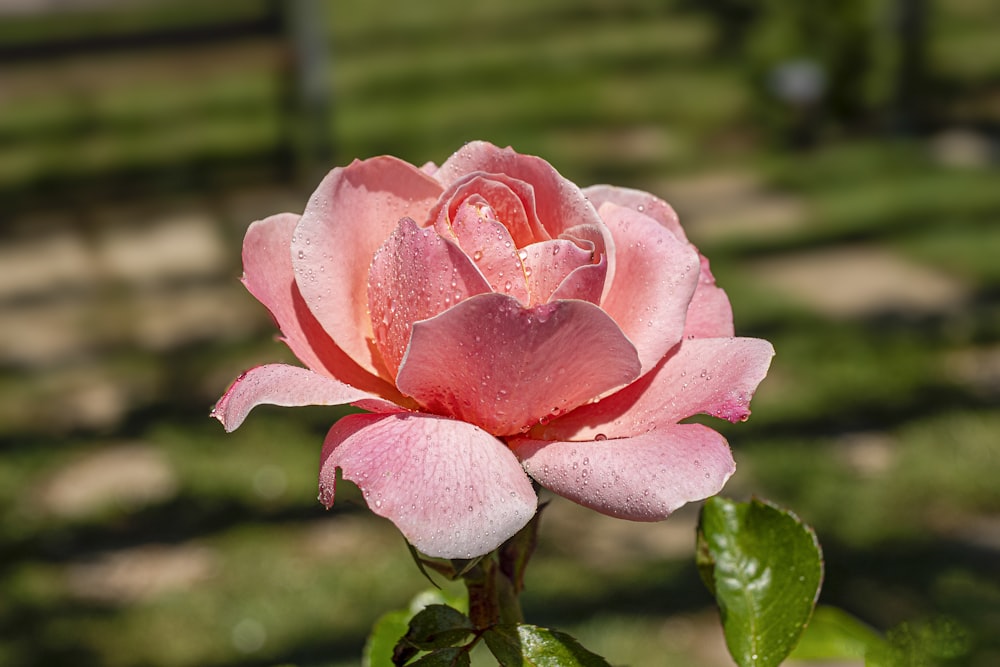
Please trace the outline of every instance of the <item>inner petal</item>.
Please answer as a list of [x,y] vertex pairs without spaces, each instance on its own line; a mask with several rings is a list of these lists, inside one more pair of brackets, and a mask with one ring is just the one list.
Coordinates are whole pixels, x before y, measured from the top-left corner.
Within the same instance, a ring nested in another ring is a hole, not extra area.
[[490,287],[459,247],[438,235],[434,229],[420,229],[412,219],[404,218],[374,256],[369,273],[368,302],[376,346],[391,374],[395,376],[407,347],[414,322],[432,317],[453,306],[469,296],[490,291]]
[[[578,268],[595,265],[595,251],[593,243],[579,243],[566,239],[555,239],[529,245],[521,251],[524,256],[523,263],[530,300],[530,306],[547,302],[556,290],[571,273]],[[575,298],[574,294],[563,298]],[[596,296],[600,298],[600,288]],[[600,263],[600,257],[596,261]]]
[[450,224],[450,232],[495,292],[508,294],[527,306],[529,299],[524,267],[522,260],[523,251],[519,252],[509,231],[503,221],[497,218],[496,211],[482,196],[474,195],[459,205]]

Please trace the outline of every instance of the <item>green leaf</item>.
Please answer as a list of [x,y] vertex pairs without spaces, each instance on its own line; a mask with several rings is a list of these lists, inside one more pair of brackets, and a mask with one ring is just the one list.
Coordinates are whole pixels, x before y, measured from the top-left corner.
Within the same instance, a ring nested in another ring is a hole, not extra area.
[[822,583],[823,567],[820,548],[813,531],[790,512],[756,498],[746,504],[715,497],[707,500],[702,509],[698,530],[697,564],[703,580],[715,596],[720,609],[726,642],[732,656],[740,667],[773,667],[779,665],[793,649],[810,619]]
[[970,649],[970,640],[966,630],[949,619],[937,619],[932,621],[913,624],[905,623],[888,631],[886,635],[886,641],[868,651],[865,656],[867,667],[937,667],[943,663],[950,662],[967,654]]
[[582,647],[574,638],[565,633],[533,625],[519,624],[494,626],[484,633],[484,638],[488,647],[502,667],[610,667],[606,660]]
[[820,606],[816,610],[799,643],[789,657],[801,661],[816,660],[861,659],[874,649],[881,649],[885,644],[885,640],[873,629],[844,611],[834,607]]
[[[367,640],[363,655],[363,667],[392,667],[395,647],[408,631],[410,620],[425,607],[436,604],[443,604],[461,610],[467,606],[463,596],[453,594],[446,590],[435,589],[423,591],[414,596],[407,608],[388,612],[379,618]],[[411,655],[415,655],[419,651],[415,649]]]
[[410,663],[410,667],[469,667],[471,663],[468,649],[464,647],[449,647],[435,650],[423,656],[414,662]]
[[393,652],[393,664],[403,665],[419,652],[452,647],[466,640],[475,628],[468,616],[449,606],[442,604],[436,604],[425,607],[410,620],[407,632],[398,642]]
[[363,654],[363,667],[392,667],[394,648],[401,638],[407,631],[409,619],[413,615],[408,609],[391,611],[382,615],[375,624],[366,642]]

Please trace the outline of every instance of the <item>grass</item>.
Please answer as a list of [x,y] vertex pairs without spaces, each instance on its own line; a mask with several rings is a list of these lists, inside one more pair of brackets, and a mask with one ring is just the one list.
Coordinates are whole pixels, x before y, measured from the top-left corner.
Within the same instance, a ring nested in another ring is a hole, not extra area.
[[[641,186],[691,174],[736,169],[758,175],[765,188],[802,202],[811,219],[771,235],[712,241],[701,247],[733,300],[738,332],[771,339],[779,353],[745,424],[719,426],[732,444],[740,468],[727,490],[736,497],[756,493],[786,504],[815,526],[827,551],[824,602],[845,607],[878,629],[948,617],[968,633],[971,649],[951,664],[980,667],[1000,661],[1000,584],[995,569],[1000,467],[995,385],[971,386],[954,373],[954,354],[994,347],[1000,338],[997,166],[960,170],[939,164],[922,137],[886,141],[859,136],[804,152],[775,151],[758,141],[743,62],[719,54],[714,23],[673,3],[515,0],[475,3],[441,0],[432,6],[385,0],[329,7],[335,111],[330,124],[339,163],[385,151],[418,163],[442,160],[465,140],[481,137],[543,155],[572,180]],[[240,431],[226,436],[205,413],[236,372],[257,363],[289,359],[261,318],[238,340],[196,340],[174,349],[154,350],[114,334],[71,363],[0,368],[0,424],[5,434],[0,469],[0,663],[31,666],[355,665],[373,620],[427,586],[391,525],[368,514],[354,485],[340,485],[336,509],[328,514],[315,501],[317,456],[324,433],[341,412],[327,408],[258,410]],[[0,107],[0,181],[12,238],[34,208],[78,211],[56,186],[103,189],[107,173],[176,169],[184,186],[212,194],[214,170],[200,165],[209,155],[256,171],[283,134],[273,71],[253,66],[230,73],[116,87],[107,79],[86,106],[57,88]],[[620,522],[592,514],[578,535],[563,535],[554,521],[530,570],[524,605],[530,620],[566,629],[617,664],[717,666],[718,625],[689,556],[623,544],[603,561],[577,557]],[[968,309],[919,315],[829,317],[760,285],[751,268],[761,259],[860,242],[960,277],[970,288]],[[147,446],[162,454],[175,484],[173,492],[146,502],[108,499],[74,515],[46,506],[45,491],[60,471],[114,445]],[[1000,71],[986,35],[998,16],[992,2],[937,3],[932,53],[935,74],[980,103]],[[101,379],[130,393],[129,411],[110,426],[70,429],[66,394]],[[122,554],[204,566],[186,584],[143,590],[113,558]],[[81,593],[81,576],[103,571],[106,596]],[[41,22],[22,35],[57,34],[73,26]],[[95,223],[87,208],[108,205],[98,200],[85,205],[80,225],[93,235]],[[644,535],[668,530],[668,524],[633,527]],[[116,322],[122,313],[100,311],[100,322]],[[238,259],[238,234],[232,233],[233,263]]]

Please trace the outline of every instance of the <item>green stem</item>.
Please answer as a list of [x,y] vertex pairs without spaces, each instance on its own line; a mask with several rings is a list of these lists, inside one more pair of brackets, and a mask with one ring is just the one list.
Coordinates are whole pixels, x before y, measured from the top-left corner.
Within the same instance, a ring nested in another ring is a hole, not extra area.
[[536,545],[538,528],[542,506],[529,523],[500,547],[497,551],[484,558],[462,576],[469,595],[469,616],[477,629],[484,630],[496,624],[518,624],[524,621],[519,596],[524,587],[524,575],[527,565]]

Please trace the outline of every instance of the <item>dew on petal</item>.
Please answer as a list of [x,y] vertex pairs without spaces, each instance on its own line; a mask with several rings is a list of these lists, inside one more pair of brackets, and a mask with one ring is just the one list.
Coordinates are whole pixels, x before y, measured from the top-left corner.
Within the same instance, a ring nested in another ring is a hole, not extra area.
[[597,441],[603,441],[607,440],[607,436],[603,433],[599,433],[595,435],[594,440]]

